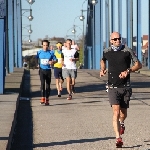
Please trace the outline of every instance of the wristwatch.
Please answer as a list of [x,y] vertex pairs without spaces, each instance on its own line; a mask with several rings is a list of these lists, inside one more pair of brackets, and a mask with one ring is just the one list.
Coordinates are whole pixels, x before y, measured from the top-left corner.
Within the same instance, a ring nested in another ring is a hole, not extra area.
[[131,71],[131,69],[129,67],[127,70],[127,73],[130,73]]

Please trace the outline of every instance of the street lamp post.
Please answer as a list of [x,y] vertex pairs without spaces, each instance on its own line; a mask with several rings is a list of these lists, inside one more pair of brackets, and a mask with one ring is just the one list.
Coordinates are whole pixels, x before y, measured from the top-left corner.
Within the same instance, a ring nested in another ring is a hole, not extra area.
[[73,29],[72,32],[74,35],[74,42],[76,39],[76,27],[77,26],[73,25]]
[[27,17],[29,20],[30,21],[34,20],[33,19],[32,13],[32,9],[31,8],[29,9],[23,9],[21,10],[25,12],[22,13],[22,16],[24,16],[24,13],[29,11],[30,13],[31,14]]
[[73,29],[72,32],[74,35],[74,40],[76,43],[76,31],[77,33],[76,27],[77,27],[81,30],[82,30],[79,26],[75,25],[73,25]]
[[88,11],[87,10],[83,10],[82,8],[81,12],[81,16],[79,18],[82,22],[83,20],[83,24],[82,35],[82,40],[83,44],[82,42],[83,46],[82,44],[83,50],[83,60],[85,66],[85,50],[84,46],[85,42],[84,44],[85,40],[84,37],[85,39],[84,35],[84,20],[85,18],[83,14],[84,11]]
[[[31,29],[31,25],[27,25],[21,28],[23,29],[27,29],[29,34],[30,34],[34,31]],[[30,29],[27,28],[28,26],[29,28]]]
[[29,37],[28,40],[29,43],[33,42],[32,41],[30,37],[30,35],[21,35],[25,37],[22,41],[27,37]]
[[81,16],[78,16],[74,18],[73,28],[72,32],[74,35],[74,41],[76,41],[76,29],[75,20]]

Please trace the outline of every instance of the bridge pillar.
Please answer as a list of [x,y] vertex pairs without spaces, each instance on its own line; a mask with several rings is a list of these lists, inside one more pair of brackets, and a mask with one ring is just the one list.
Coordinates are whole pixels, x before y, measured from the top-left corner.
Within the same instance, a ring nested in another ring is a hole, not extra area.
[[92,53],[93,51],[92,56],[92,60],[93,68],[91,69],[95,69],[96,67],[96,50],[95,45],[96,43],[95,42],[96,38],[95,40],[96,36],[96,32],[95,34],[96,24],[94,23],[98,21],[96,19],[95,8],[96,6],[93,5],[93,11],[92,24]]
[[115,31],[115,12],[114,14],[115,6],[115,1],[113,0],[111,0],[111,33]]
[[17,49],[18,59],[18,67],[21,68],[22,68],[22,11],[21,4],[21,0],[17,0],[17,21],[18,25],[17,23],[18,29],[18,33],[17,31],[18,35],[18,40],[17,38],[18,45]]
[[[148,20],[148,68],[149,70],[150,68],[150,24]],[[150,1],[148,1],[148,19],[149,21],[150,19]]]
[[95,32],[96,30],[95,35],[95,67],[96,67],[95,69],[99,70],[100,68],[100,62],[103,52],[103,2],[102,0],[98,2],[96,6],[95,4]]
[[122,0],[118,0],[118,31],[121,35],[122,38]]
[[110,41],[109,43],[110,40],[110,23],[109,10],[110,7],[109,0],[105,0],[105,36],[106,48],[110,47],[109,46]]
[[17,21],[18,23],[17,16],[17,0],[14,0],[14,23],[13,21],[14,27],[13,25],[14,31],[14,35],[13,33],[14,39],[14,56],[13,54],[14,58],[14,67],[18,67],[18,54],[17,50],[18,52],[17,46],[18,48],[18,28],[17,30],[18,26]]
[[142,56],[141,45],[141,0],[137,0],[137,55],[139,60],[141,61],[141,56],[142,58],[141,54]]
[[8,2],[8,43],[5,43],[9,45],[8,47],[9,51],[9,58],[8,56],[9,60],[9,72],[12,73],[13,72],[14,62],[13,58],[15,57],[13,57],[14,51],[14,47],[13,32],[13,1],[11,0]]
[[88,56],[88,69],[92,69],[92,54],[91,56],[92,51],[92,47],[91,46],[87,46]]
[[4,30],[5,32],[4,24],[4,20],[6,8],[6,4],[5,0],[1,0],[0,3],[1,7],[0,8],[1,15],[0,18],[0,44],[1,52],[0,67],[0,94],[3,94],[4,90],[5,72],[5,52],[4,54],[5,50],[5,34]]
[[132,49],[134,47],[132,46],[133,44],[132,40],[133,36],[133,0],[127,0],[126,3],[127,12],[126,10],[127,14],[127,43],[128,47]]

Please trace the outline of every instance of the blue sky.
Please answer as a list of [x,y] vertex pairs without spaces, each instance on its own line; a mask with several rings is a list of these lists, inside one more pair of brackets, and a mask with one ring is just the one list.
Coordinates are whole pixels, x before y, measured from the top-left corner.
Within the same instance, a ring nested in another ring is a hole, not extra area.
[[[83,9],[86,10],[87,8],[87,1],[83,0],[35,0],[35,4],[34,2],[33,5],[31,5],[33,16],[34,17],[33,21],[28,21],[28,19],[24,16],[29,16],[29,12],[26,12],[22,18],[22,20],[23,26],[31,24],[33,32],[31,35],[31,39],[34,41],[38,39],[39,38],[43,38],[47,35],[50,37],[65,37],[67,33],[70,37],[71,38],[73,38],[72,30],[73,26],[73,24],[77,25],[76,30],[77,30],[76,35],[77,36],[81,36],[82,34],[82,22],[80,21],[78,16],[82,15],[81,14],[82,5],[83,3]],[[141,32],[142,30],[142,35],[144,34],[148,34],[148,0],[142,0],[142,15],[141,13],[142,19],[142,23],[141,25],[142,27]],[[134,16],[133,21],[134,28],[133,26],[133,31],[134,37],[136,34],[136,11],[135,7],[136,5],[136,0],[133,0],[134,10],[133,14]],[[31,7],[30,6],[26,0],[22,0],[22,9],[28,9]],[[125,20],[126,18],[126,13],[125,15],[126,9],[125,4],[126,0],[122,0],[123,2],[123,14],[124,18],[121,19]],[[28,31],[25,29],[23,29],[23,35],[28,35]],[[127,31],[123,30],[123,37],[126,37],[126,32]],[[123,29],[126,29],[126,23],[123,23]],[[115,0],[116,6],[118,0]],[[115,29],[118,30],[117,24],[116,26]],[[117,16],[117,9],[115,13]],[[85,17],[86,16],[86,12],[84,12]],[[117,21],[116,19],[116,25]]]
[[[49,35],[49,37],[64,37],[67,35],[65,34],[70,35],[70,38],[72,38],[71,35],[73,35],[70,28],[72,28],[75,20],[75,25],[77,25],[76,30],[77,30],[76,35],[77,36],[83,35],[82,34],[82,21],[80,21],[78,16],[82,15],[81,14],[82,4],[83,4],[83,9],[86,10],[87,6],[87,2],[83,3],[85,1],[83,0],[35,0],[35,4],[34,2],[31,6],[34,19],[32,21],[28,21],[28,19],[27,18],[23,16],[22,19],[22,23],[27,25],[31,23],[32,28],[33,32],[31,35],[31,39],[34,40],[36,40],[38,38],[43,38],[47,35]],[[27,1],[23,0],[22,3],[22,9],[28,9],[31,7],[30,6]],[[23,35],[27,35],[29,33],[28,32],[25,28],[23,31]],[[29,12],[27,12],[23,15],[29,16]],[[84,14],[86,15],[86,11]]]

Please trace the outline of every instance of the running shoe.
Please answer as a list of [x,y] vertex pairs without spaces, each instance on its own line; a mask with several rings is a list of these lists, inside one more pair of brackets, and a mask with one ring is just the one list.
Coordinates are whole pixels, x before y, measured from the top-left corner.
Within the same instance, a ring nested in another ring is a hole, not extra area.
[[40,104],[44,104],[45,102],[45,97],[42,97],[40,101]]
[[61,91],[58,91],[58,97],[61,97]]
[[122,143],[122,138],[120,137],[121,138],[116,138],[116,148],[122,148],[123,142]]
[[49,99],[46,99],[45,106],[48,106],[49,104]]
[[72,99],[72,95],[69,95],[67,99],[67,100],[71,100]]
[[61,94],[58,94],[58,97],[61,97]]

